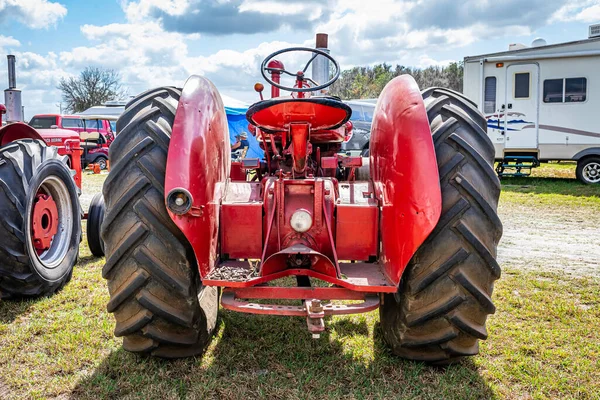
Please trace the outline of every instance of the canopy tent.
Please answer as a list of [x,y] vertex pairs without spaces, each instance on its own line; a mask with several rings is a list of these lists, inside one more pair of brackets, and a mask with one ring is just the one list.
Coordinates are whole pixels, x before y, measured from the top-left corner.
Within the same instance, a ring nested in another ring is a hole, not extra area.
[[248,126],[248,122],[246,119],[246,112],[248,108],[248,105],[244,103],[224,95],[221,95],[225,108],[228,121],[230,141],[232,145],[236,140],[235,136],[240,134],[242,131],[248,133],[249,149],[246,155],[249,158],[258,158],[262,160],[264,157],[264,152],[260,147],[255,137],[249,133]]

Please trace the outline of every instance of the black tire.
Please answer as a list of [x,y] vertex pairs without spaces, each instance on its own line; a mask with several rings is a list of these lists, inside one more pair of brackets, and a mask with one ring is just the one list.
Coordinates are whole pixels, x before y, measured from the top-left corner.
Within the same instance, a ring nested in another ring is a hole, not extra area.
[[578,180],[585,184],[600,184],[600,156],[589,156],[578,161],[576,171],[576,176]]
[[369,157],[370,155],[370,151],[369,147],[365,148],[361,151],[361,157]]
[[88,210],[87,228],[86,229],[88,245],[92,254],[97,257],[104,257],[104,244],[101,237],[101,226],[105,213],[105,205],[103,195],[99,193],[93,197]]
[[107,165],[106,162],[107,162],[107,158],[104,156],[99,156],[94,159],[93,164],[100,164],[100,168],[101,170],[105,170]]
[[485,131],[485,119],[472,104],[456,93],[441,89],[424,90],[423,95],[434,141],[442,191],[442,213],[437,226],[413,257],[404,273],[397,294],[384,296],[380,309],[381,325],[384,337],[394,353],[404,358],[441,364],[450,363],[478,353],[478,340],[488,338],[485,324],[488,314],[494,313],[495,307],[491,299],[494,281],[500,277],[500,268],[496,260],[496,249],[502,233],[502,226],[496,212],[500,191],[500,184],[493,168],[494,148]]
[[218,303],[218,289],[202,285],[191,246],[169,216],[164,204],[164,185],[167,153],[176,110],[181,90],[165,87],[145,92],[129,103],[117,124],[119,133],[110,148],[109,155],[112,168],[103,188],[106,205],[106,214],[102,226],[102,235],[105,245],[106,261],[102,276],[107,279],[110,296],[107,310],[116,316],[115,336],[123,336],[123,347],[129,351],[169,358],[192,356],[201,353],[210,339],[217,323]]
[[[78,196],[78,189],[67,166],[68,157],[58,155],[56,147],[51,147],[38,140],[24,139],[10,143],[0,149],[0,299],[37,297],[51,294],[63,287],[71,278],[73,267],[77,262],[81,230],[81,217]],[[53,197],[57,208],[58,232],[46,250],[38,256],[33,240],[32,215],[38,189]]]

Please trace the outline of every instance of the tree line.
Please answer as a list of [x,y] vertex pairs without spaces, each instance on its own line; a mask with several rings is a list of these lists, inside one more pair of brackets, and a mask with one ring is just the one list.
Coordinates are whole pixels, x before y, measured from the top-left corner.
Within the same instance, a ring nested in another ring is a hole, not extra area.
[[344,71],[340,74],[340,78],[333,84],[330,90],[330,94],[346,99],[377,98],[387,83],[392,79],[403,74],[408,74],[413,76],[421,89],[434,86],[439,86],[453,89],[462,93],[463,85],[463,62],[458,63],[454,62],[446,66],[442,67],[438,66],[431,66],[423,69],[398,65],[394,66],[385,63],[372,66],[362,67],[356,67]]
[[[339,79],[331,86],[330,94],[346,99],[377,98],[385,85],[392,79],[403,74],[408,74],[414,77],[421,89],[434,86],[446,87],[462,92],[463,86],[463,63],[454,62],[445,67],[431,66],[423,69],[398,65],[394,67],[386,63],[364,67],[355,67],[342,72]],[[83,111],[90,107],[102,104],[110,100],[127,98],[127,91],[123,89],[119,73],[111,69],[105,69],[94,67],[86,67],[79,76],[61,79],[57,87],[61,92],[66,111],[75,113]]]

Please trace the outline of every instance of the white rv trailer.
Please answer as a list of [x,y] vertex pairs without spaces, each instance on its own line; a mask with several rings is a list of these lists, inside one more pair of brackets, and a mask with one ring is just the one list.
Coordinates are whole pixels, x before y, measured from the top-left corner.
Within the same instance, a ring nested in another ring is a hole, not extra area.
[[[531,47],[515,44],[509,46],[509,51],[469,57],[464,58],[464,94],[476,103],[487,119],[488,133],[495,147],[499,175],[528,175],[520,170],[538,166],[540,161],[559,160],[574,160],[578,162],[577,177],[585,183],[600,183],[600,125],[597,118],[600,111],[600,24],[590,26],[590,37],[585,40],[549,45],[542,39],[535,39]],[[517,173],[507,173],[504,168],[517,167]]]

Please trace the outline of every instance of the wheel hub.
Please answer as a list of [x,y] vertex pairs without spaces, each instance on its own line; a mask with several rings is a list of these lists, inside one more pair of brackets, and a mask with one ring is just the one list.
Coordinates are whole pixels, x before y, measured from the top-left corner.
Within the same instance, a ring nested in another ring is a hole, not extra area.
[[586,177],[588,181],[593,182],[593,183],[600,182],[600,164],[595,163],[591,163],[587,165],[586,165],[583,172],[584,176]]
[[34,201],[32,220],[32,236],[34,247],[38,252],[42,252],[50,248],[52,241],[58,230],[58,211],[56,203],[50,195],[42,193],[38,193]]

